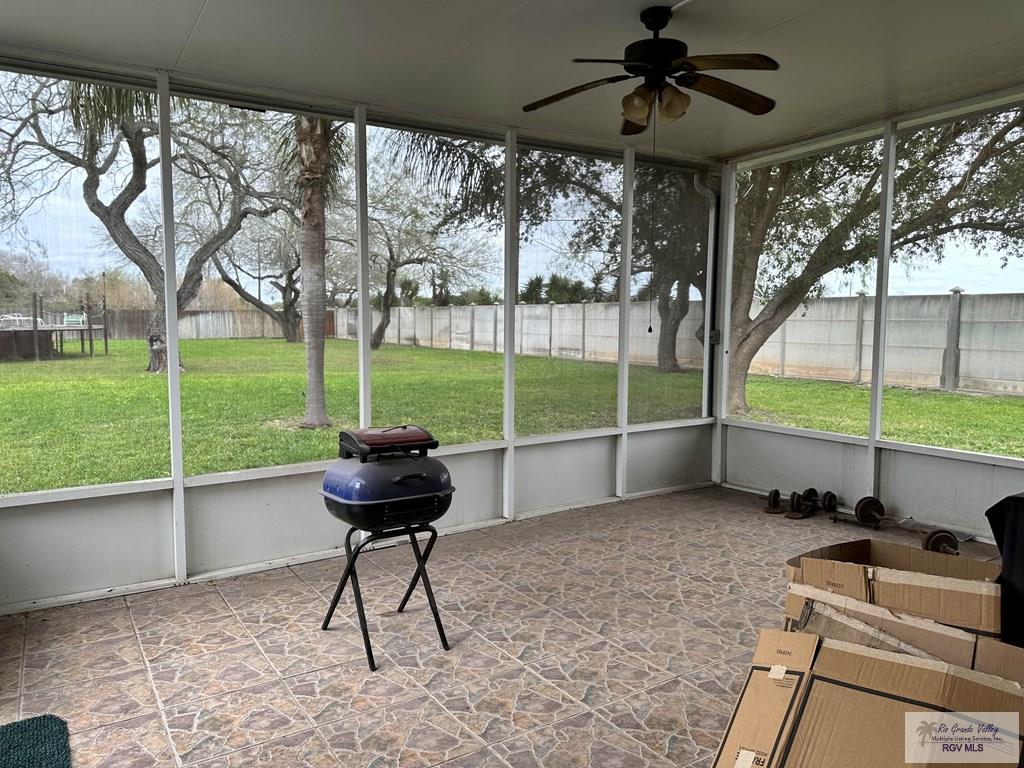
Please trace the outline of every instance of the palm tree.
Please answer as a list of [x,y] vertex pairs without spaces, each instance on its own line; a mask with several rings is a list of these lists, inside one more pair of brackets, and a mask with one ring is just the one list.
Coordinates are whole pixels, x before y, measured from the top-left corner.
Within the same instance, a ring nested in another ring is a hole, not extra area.
[[298,200],[301,277],[301,301],[304,343],[307,366],[307,380],[303,426],[311,427],[328,426],[331,422],[327,411],[324,377],[324,355],[325,351],[324,318],[326,310],[325,261],[326,245],[326,211],[329,204],[337,195],[346,147],[344,125],[321,117],[298,114],[294,116],[290,140],[281,144],[286,153],[284,161],[293,167]]
[[930,740],[935,736],[937,729],[937,722],[920,721],[922,722],[916,727],[916,732],[920,739],[920,744],[923,748],[926,740]]

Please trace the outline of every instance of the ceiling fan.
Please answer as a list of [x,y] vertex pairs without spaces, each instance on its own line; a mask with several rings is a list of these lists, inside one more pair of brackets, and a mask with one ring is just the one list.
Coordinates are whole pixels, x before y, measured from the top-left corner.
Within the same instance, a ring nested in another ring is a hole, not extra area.
[[640,134],[647,128],[656,105],[661,122],[671,122],[683,116],[689,108],[691,97],[677,87],[700,92],[756,115],[766,114],[775,107],[774,100],[738,85],[704,73],[710,70],[776,70],[779,66],[776,61],[762,54],[725,54],[689,56],[687,46],[683,41],[660,37],[660,31],[666,27],[673,14],[670,6],[652,6],[641,12],[640,20],[654,36],[628,44],[621,59],[575,58],[575,63],[603,63],[620,65],[626,73],[588,82],[525,105],[522,110],[529,112],[549,105],[571,96],[601,86],[641,77],[644,81],[622,99],[622,135]]

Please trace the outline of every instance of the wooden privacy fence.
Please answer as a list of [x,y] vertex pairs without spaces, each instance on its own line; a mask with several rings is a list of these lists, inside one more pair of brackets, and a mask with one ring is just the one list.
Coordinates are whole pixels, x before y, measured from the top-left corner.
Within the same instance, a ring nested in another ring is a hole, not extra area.
[[[272,318],[257,310],[187,310],[179,314],[179,338],[186,339],[267,338],[282,338],[280,327]],[[144,309],[109,309],[108,321],[111,339],[147,339],[152,312]],[[325,334],[329,337],[335,337],[335,315],[329,310],[325,317]]]

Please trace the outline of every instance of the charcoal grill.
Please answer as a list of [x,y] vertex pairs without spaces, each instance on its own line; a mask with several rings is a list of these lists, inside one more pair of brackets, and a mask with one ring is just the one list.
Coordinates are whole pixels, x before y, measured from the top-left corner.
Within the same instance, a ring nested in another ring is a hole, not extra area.
[[[448,471],[443,463],[426,454],[439,444],[427,431],[412,425],[342,431],[339,435],[339,459],[324,473],[322,493],[328,512],[350,526],[345,539],[346,564],[322,626],[326,631],[346,586],[351,581],[364,646],[370,670],[376,670],[356,569],[358,555],[371,543],[408,536],[416,562],[416,569],[397,610],[402,613],[418,583],[422,581],[443,649],[448,650],[449,646],[425,566],[437,539],[437,531],[431,524],[445,514],[451,504],[453,489]],[[421,550],[417,535],[430,534],[425,547]],[[367,534],[353,547],[352,540],[357,531]]]

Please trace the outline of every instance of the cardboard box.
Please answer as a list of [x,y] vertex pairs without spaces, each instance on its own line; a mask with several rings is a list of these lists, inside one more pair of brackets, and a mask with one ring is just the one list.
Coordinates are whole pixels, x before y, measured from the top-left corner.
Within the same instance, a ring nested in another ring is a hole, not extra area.
[[[779,764],[788,768],[819,768],[826,765],[842,765],[846,768],[905,768],[905,747],[907,736],[907,713],[928,712],[1011,712],[1024,719],[1024,696],[1019,685],[994,677],[940,662],[920,659],[827,639],[822,642],[808,679],[801,705]],[[1019,750],[1018,734],[1011,734],[1010,743]]]
[[[940,660],[968,668],[973,666],[977,635],[926,619],[898,613],[886,608],[803,584],[790,584],[785,605],[785,615],[792,630],[808,631],[821,636]],[[826,606],[866,626],[866,630],[849,622],[844,627],[837,618],[829,616],[821,606]],[[815,622],[815,614],[821,617]]]
[[778,764],[779,753],[785,744],[802,695],[805,682],[818,648],[819,638],[811,634],[785,632],[781,630],[762,630],[747,679],[712,768],[733,768],[737,766],[767,768]]
[[980,672],[996,675],[1024,686],[1024,648],[1008,645],[993,638],[978,636],[973,668]]
[[[785,602],[785,614],[788,630],[807,632],[824,637],[926,658],[932,658],[1015,682],[1024,686],[1024,649],[1006,644],[992,637],[977,635],[926,619],[910,616],[805,585],[791,583]],[[850,619],[845,621],[835,613]]]
[[802,554],[787,561],[786,572],[790,582],[812,586],[899,612],[978,632],[998,635],[1000,628],[1000,588],[994,581],[1001,571],[999,564],[939,553],[879,540],[863,539],[825,547]]
[[1019,684],[943,662],[883,651],[803,633],[790,633],[804,640],[786,643],[778,631],[764,629],[749,673],[713,768],[817,768],[840,765],[844,768],[904,768],[908,712],[1011,712],[1024,722],[1024,692]]

